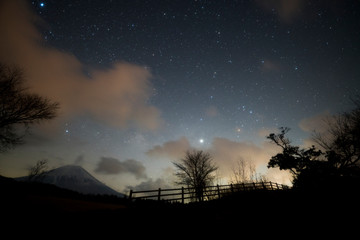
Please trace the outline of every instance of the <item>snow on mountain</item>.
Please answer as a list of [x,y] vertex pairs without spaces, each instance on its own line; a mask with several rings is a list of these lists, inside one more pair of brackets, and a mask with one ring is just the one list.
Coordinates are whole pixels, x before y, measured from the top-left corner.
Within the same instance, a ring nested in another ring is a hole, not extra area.
[[[52,184],[57,186],[63,188],[79,192],[85,194],[115,195],[120,197],[124,197],[124,195],[112,189],[101,182],[94,177],[84,169],[82,167],[73,165],[69,165],[61,167],[46,172],[36,179],[37,182]],[[25,177],[18,179],[20,180],[24,180],[27,178]]]

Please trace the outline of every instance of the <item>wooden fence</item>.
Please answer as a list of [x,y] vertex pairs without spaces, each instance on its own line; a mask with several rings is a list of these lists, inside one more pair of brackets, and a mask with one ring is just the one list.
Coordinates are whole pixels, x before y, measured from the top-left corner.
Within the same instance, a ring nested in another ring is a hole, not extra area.
[[163,200],[172,202],[176,202],[187,203],[193,201],[197,201],[210,200],[220,198],[225,195],[231,193],[242,191],[267,190],[285,190],[290,188],[286,185],[270,182],[255,182],[253,183],[243,183],[237,184],[223,185],[209,186],[201,189],[201,196],[199,196],[199,192],[194,188],[186,188],[162,189],[160,188],[155,190],[137,191],[130,190],[129,198],[131,201],[138,199]]

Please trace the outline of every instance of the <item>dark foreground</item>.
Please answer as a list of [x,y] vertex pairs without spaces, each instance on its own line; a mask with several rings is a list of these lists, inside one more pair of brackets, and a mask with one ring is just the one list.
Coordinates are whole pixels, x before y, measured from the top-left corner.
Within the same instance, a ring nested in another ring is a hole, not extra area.
[[50,239],[77,235],[82,237],[95,236],[122,238],[126,236],[137,239],[141,236],[171,238],[199,234],[203,236],[250,236],[254,237],[265,236],[284,236],[291,238],[303,236],[308,237],[316,234],[320,237],[337,235],[344,238],[357,232],[360,227],[360,202],[359,189],[348,190],[300,192],[292,190],[284,191],[261,191],[243,192],[227,196],[221,199],[201,203],[181,204],[172,204],[163,202],[151,201],[130,202],[126,200],[107,196],[88,196],[61,189],[50,185],[16,182],[12,179],[0,178],[1,196],[0,204],[2,228],[2,235],[10,234],[14,237],[26,236],[48,237],[51,232]]

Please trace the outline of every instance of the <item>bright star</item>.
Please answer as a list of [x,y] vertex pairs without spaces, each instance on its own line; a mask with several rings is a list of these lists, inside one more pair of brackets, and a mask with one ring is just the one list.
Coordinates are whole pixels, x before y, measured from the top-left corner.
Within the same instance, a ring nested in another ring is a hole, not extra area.
[[204,139],[200,138],[202,139],[199,139],[199,143],[203,144],[204,143]]
[[44,7],[45,5],[45,3],[41,2],[40,5],[40,7]]

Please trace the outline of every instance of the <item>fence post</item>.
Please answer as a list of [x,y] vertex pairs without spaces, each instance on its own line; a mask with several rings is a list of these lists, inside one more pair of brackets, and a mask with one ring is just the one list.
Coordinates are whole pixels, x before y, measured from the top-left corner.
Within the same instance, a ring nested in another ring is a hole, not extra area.
[[160,201],[161,197],[161,188],[159,188],[158,191],[158,201]]
[[231,193],[234,193],[233,184],[231,182],[230,186],[231,188]]
[[220,188],[218,184],[217,185],[218,197],[220,200],[221,195],[220,197]]
[[181,188],[182,192],[182,204],[184,204],[184,187]]
[[131,202],[132,198],[133,190],[130,190],[129,199]]
[[273,187],[271,180],[270,183],[271,190],[274,190]]

